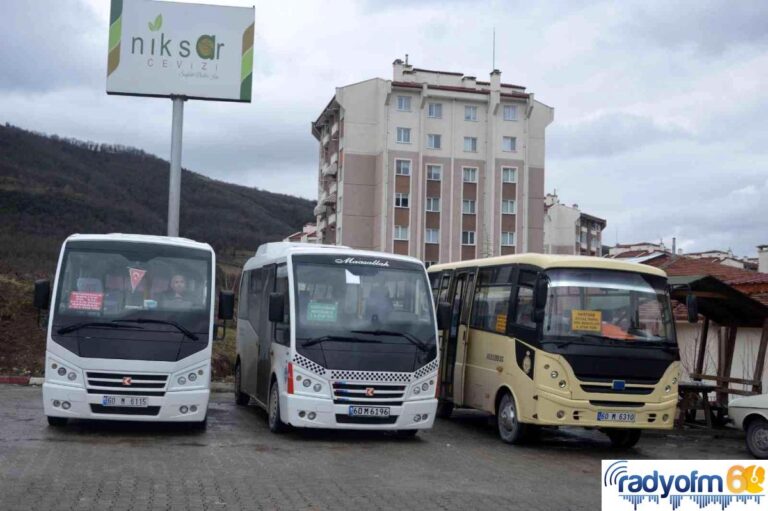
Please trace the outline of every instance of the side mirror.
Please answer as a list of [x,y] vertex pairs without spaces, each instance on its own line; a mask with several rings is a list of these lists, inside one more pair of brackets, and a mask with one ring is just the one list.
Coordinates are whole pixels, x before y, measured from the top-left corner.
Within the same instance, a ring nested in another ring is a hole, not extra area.
[[438,330],[444,330],[449,328],[451,319],[451,307],[450,303],[446,302],[439,302],[437,306],[437,326]]
[[50,306],[50,301],[51,289],[49,280],[36,280],[34,287],[34,307],[40,310],[47,310]]
[[229,320],[233,319],[234,315],[234,292],[230,291],[226,291],[222,290],[219,295],[218,318],[222,320]]
[[269,321],[276,323],[282,322],[284,318],[284,295],[281,293],[270,293],[269,298]]
[[698,322],[698,314],[699,316],[698,307],[698,301],[695,295],[689,293],[686,297],[686,304],[687,310],[688,322],[693,324]]

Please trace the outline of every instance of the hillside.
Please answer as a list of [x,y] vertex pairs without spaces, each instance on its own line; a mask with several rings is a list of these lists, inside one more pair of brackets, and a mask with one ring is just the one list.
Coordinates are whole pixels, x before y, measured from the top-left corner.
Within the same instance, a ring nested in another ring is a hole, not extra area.
[[[100,233],[113,232],[165,234],[166,228],[169,162],[136,149],[96,144],[37,134],[7,125],[0,126],[0,272],[26,278],[52,274],[61,242],[71,233]],[[182,179],[180,236],[210,243],[225,261],[238,250],[251,254],[262,242],[278,240],[300,229],[302,225],[313,218],[313,204],[307,200],[214,180],[184,169]]]
[[[45,349],[45,335],[37,326],[37,313],[31,305],[34,278],[53,277],[61,242],[72,233],[106,233],[111,232],[165,234],[166,226],[169,163],[137,149],[96,144],[36,134],[6,124],[0,127],[0,375],[42,374]],[[217,181],[190,171],[183,170],[180,236],[210,243],[217,251],[220,287],[234,288],[242,262],[262,243],[282,239],[312,219],[313,204],[307,200]],[[230,329],[230,339],[214,344],[213,374],[219,379],[231,375],[234,343]]]

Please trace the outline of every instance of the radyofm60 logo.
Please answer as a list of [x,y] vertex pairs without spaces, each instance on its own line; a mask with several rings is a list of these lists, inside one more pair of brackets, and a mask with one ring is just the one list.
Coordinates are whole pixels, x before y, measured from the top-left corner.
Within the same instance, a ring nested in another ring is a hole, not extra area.
[[602,509],[607,510],[619,510],[630,509],[641,511],[647,509],[698,510],[710,508],[724,510],[733,504],[732,510],[765,509],[765,480],[767,463],[754,461],[726,460],[602,460]]

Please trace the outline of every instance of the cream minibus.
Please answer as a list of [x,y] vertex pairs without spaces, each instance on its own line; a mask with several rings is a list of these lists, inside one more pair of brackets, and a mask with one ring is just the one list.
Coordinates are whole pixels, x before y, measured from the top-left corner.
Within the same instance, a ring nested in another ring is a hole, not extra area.
[[442,333],[438,416],[449,417],[454,407],[476,408],[495,414],[500,437],[507,443],[520,443],[540,426],[581,426],[598,428],[606,433],[615,447],[630,447],[637,442],[643,428],[672,428],[675,415],[680,364],[666,275],[663,271],[649,266],[594,257],[521,254],[430,266],[428,271],[435,301],[451,310],[449,325]]

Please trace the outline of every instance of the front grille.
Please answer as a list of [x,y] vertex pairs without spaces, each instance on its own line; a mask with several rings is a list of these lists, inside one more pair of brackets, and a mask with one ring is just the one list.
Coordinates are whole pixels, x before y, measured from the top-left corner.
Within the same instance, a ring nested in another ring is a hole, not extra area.
[[609,401],[595,400],[589,400],[590,404],[597,406],[613,408],[637,408],[642,407],[646,404],[642,402]]
[[378,383],[365,384],[363,383],[351,383],[336,381],[332,383],[334,402],[336,404],[374,405],[401,406],[406,389],[405,385]]
[[394,424],[397,420],[397,416],[381,417],[369,417],[351,416],[340,414],[336,414],[336,422],[340,424],[368,424],[373,425]]
[[651,394],[654,389],[647,387],[626,387],[621,390],[616,390],[608,386],[582,384],[581,389],[586,392],[593,393],[616,394],[646,395]]
[[[101,391],[107,393],[116,393],[116,389],[131,395],[163,395],[156,393],[165,391],[168,378],[168,374],[142,374],[119,372],[114,373],[104,372],[86,372],[87,385],[89,392],[94,389],[96,394]],[[125,378],[130,378],[130,385],[124,385]]]
[[151,406],[142,408],[130,407],[108,407],[97,404],[90,404],[91,410],[94,414],[117,415],[153,416],[158,416],[160,410],[160,406]]

